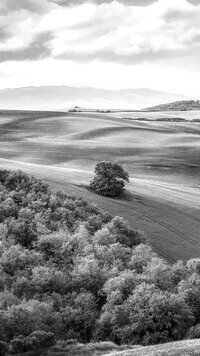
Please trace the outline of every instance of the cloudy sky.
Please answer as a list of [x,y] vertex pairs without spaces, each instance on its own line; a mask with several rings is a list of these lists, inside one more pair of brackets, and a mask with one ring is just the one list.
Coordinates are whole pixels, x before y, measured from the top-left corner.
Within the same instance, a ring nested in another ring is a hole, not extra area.
[[50,85],[90,86],[101,88],[150,88],[190,95],[200,97],[200,0],[76,0],[0,0],[0,89],[11,87]]

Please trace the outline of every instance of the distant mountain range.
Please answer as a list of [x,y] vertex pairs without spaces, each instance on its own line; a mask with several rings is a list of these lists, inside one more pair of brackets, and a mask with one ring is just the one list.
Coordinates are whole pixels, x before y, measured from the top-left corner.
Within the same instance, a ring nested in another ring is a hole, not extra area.
[[185,100],[183,101],[178,101],[166,104],[163,104],[151,107],[146,109],[146,110],[151,111],[187,111],[196,110],[200,110],[200,101],[198,100]]
[[145,107],[158,105],[180,100],[186,100],[189,98],[182,95],[146,89],[131,89],[109,90],[98,89],[87,87],[75,88],[77,87],[59,86],[43,86],[39,87],[28,87],[9,89],[0,90],[0,109],[37,110],[67,110],[75,106],[98,109],[140,109]]

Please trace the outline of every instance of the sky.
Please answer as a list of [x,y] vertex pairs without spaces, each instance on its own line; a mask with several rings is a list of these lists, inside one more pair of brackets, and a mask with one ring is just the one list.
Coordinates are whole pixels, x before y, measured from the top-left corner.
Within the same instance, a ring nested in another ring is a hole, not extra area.
[[200,0],[66,0],[0,0],[0,89],[16,87],[49,85],[88,86],[108,89],[131,88],[147,88],[183,94],[199,98],[200,94]]

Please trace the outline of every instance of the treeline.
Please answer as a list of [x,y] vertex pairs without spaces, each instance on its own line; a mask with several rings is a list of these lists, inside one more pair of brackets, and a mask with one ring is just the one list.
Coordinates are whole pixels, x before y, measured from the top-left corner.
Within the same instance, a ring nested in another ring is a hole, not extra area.
[[83,342],[110,340],[120,344],[124,343],[148,345],[191,337],[200,337],[200,328],[198,324],[200,319],[200,259],[193,259],[185,264],[181,262],[171,265],[159,258],[147,243],[144,234],[132,228],[121,218],[102,213],[95,204],[89,204],[83,200],[68,195],[60,191],[54,192],[44,182],[20,172],[10,172],[3,169],[0,174],[0,349],[9,345],[11,352],[20,352],[51,345],[58,340],[74,339]]

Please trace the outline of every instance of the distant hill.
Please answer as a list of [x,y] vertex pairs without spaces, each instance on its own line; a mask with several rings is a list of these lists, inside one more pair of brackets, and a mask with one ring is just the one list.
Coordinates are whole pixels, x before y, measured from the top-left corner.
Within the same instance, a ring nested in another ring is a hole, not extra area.
[[200,110],[200,100],[185,100],[183,101],[178,101],[166,104],[162,104],[145,109],[145,110],[152,111],[185,111],[196,110]]
[[28,87],[9,89],[0,90],[0,109],[31,110],[68,110],[75,106],[98,109],[140,109],[149,106],[166,103],[178,100],[185,100],[189,98],[182,95],[146,89],[132,89],[110,90],[106,90],[87,87],[78,88],[65,86],[42,86],[40,87]]

